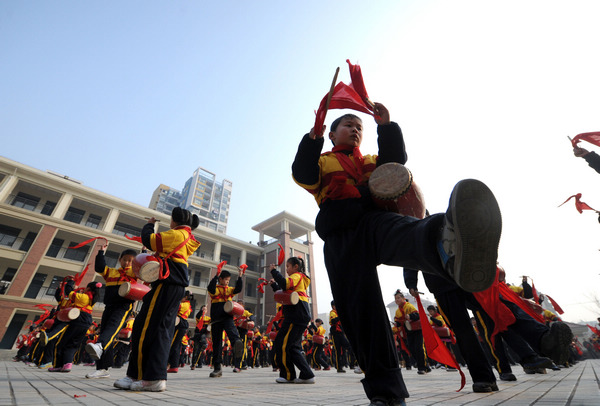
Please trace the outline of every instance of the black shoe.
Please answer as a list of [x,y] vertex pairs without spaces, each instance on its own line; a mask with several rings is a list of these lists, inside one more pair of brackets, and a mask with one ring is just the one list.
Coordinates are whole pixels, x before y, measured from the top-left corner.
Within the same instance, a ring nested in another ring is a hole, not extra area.
[[503,381],[517,381],[517,379],[515,375],[511,373],[502,373],[498,375],[500,375],[500,379]]
[[388,404],[388,400],[383,398],[376,397],[372,399],[371,399],[369,406],[387,406]]
[[573,334],[569,326],[563,322],[558,321],[551,324],[550,329],[542,338],[540,344],[540,349],[543,355],[550,358],[558,365],[568,362],[569,350],[573,336]]
[[460,287],[467,292],[477,292],[485,290],[491,286],[496,277],[497,253],[502,227],[501,213],[497,202],[493,194],[487,186],[481,182],[473,179],[467,179],[461,181],[455,186],[450,198],[449,207],[444,218],[444,224],[438,247],[440,258],[446,270]]
[[548,358],[535,355],[533,355],[521,360],[521,364],[524,369],[536,369],[551,368],[553,364],[552,360]]
[[216,369],[215,367],[215,370],[210,373],[209,376],[209,377],[213,378],[214,377],[221,377],[222,375],[222,369],[220,368]]
[[407,366],[406,369],[406,370],[410,370],[413,368],[411,366]]
[[478,393],[488,393],[494,391],[498,391],[498,387],[496,383],[494,382],[474,382],[472,388],[473,388],[473,392]]
[[346,370],[344,369],[338,369],[337,372],[340,373],[346,373]]
[[426,374],[426,371],[425,370],[419,370],[416,372],[420,375],[422,375]]

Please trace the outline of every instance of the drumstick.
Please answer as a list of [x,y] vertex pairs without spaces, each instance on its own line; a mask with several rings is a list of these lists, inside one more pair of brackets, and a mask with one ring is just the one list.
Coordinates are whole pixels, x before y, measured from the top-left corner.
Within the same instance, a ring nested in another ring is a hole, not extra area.
[[325,106],[325,112],[328,110],[333,94],[334,89],[336,85],[337,79],[339,72],[340,68],[338,66],[334,75],[334,76],[330,89],[327,100]]
[[[152,218],[148,217],[144,217],[145,220],[149,220]],[[156,222],[160,222],[160,219],[155,219]]]

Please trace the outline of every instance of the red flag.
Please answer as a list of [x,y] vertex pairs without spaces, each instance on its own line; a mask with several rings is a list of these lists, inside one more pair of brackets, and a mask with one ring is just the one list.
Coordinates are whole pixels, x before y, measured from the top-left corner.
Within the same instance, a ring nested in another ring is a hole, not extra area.
[[502,298],[515,304],[533,318],[543,324],[546,324],[543,316],[533,311],[531,307],[507,285],[503,282],[499,284],[499,291],[502,296]]
[[597,335],[598,336],[600,336],[600,330],[597,330],[599,329],[593,327],[588,324],[587,325],[593,333]]
[[323,125],[327,111],[331,109],[350,109],[373,115],[370,107],[364,102],[359,94],[351,87],[341,82],[335,86],[331,100],[328,109],[325,108],[329,93],[324,96],[316,113],[316,118],[314,128],[315,133],[319,134]]
[[546,296],[549,300],[556,311],[560,314],[564,314],[564,312],[562,308],[555,302],[555,300],[548,295],[546,293]]
[[575,198],[575,206],[579,213],[581,214],[583,210],[588,210],[597,211],[585,203],[580,200],[580,199],[582,195],[583,194],[579,193],[578,194],[570,196],[567,200],[557,207],[560,207],[569,201],[570,199]]
[[594,145],[599,146],[600,146],[600,132],[589,132],[587,133],[583,133],[579,134],[576,136],[571,140],[573,148],[574,147],[576,147],[578,143],[582,140],[586,141]]
[[532,279],[532,292],[534,300],[536,303],[540,304],[540,301],[539,296],[536,289]]
[[354,65],[347,59],[346,61],[349,66],[351,81],[350,85],[362,99],[366,104],[372,107],[372,103],[369,99],[363,79],[361,69],[359,65]]
[[455,358],[450,352],[441,340],[441,339],[433,329],[428,321],[429,319],[422,305],[419,295],[417,295],[416,300],[418,307],[424,343],[427,352],[427,356],[445,365],[455,368],[460,372],[461,380],[461,386],[457,392],[461,391],[466,382],[466,378]]
[[246,270],[248,267],[248,265],[247,264],[243,264],[239,267],[242,271],[242,275],[244,275]]
[[281,244],[278,244],[280,251],[278,257],[278,266],[282,266],[281,265],[284,261],[285,257],[285,253],[284,249]]
[[499,268],[497,268],[497,273],[496,278],[491,287],[484,291],[472,293],[484,310],[494,322],[494,329],[491,336],[492,344],[495,342],[495,335],[500,332],[507,330],[509,325],[513,324],[516,320],[514,316],[507,306],[500,301],[500,285],[502,285],[498,280]]
[[217,265],[217,274],[218,276],[221,272],[223,267],[226,265],[227,261],[225,260],[223,261]]

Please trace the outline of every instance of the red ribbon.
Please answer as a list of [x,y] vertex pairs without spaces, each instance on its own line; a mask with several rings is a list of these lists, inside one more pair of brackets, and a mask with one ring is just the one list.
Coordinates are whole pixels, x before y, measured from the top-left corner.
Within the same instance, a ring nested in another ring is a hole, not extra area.
[[70,249],[77,249],[82,247],[98,239],[103,239],[106,241],[108,240],[104,237],[94,237],[78,244],[72,247],[67,247]]
[[243,265],[240,265],[240,269],[242,270],[242,275],[244,275],[246,270],[248,267],[249,266],[245,264],[241,264]]
[[268,281],[267,280],[263,278],[259,278],[258,281],[262,281],[258,286],[258,290],[259,292],[264,294],[265,293],[264,288],[264,286],[268,285]]
[[561,308],[555,300],[548,295],[546,293],[546,296],[549,300],[556,311],[560,314],[564,314],[564,312],[562,308]]
[[280,250],[278,257],[278,266],[282,266],[281,265],[284,261],[285,257],[285,253],[284,249],[281,244],[278,243]]
[[227,264],[227,261],[225,260],[223,261],[217,265],[217,275],[220,275],[221,272],[223,267]]
[[560,207],[569,201],[570,199],[575,198],[575,206],[578,212],[581,214],[583,210],[588,210],[597,211],[585,203],[580,200],[580,199],[582,195],[581,193],[577,193],[577,194],[571,196],[560,205],[557,207]]

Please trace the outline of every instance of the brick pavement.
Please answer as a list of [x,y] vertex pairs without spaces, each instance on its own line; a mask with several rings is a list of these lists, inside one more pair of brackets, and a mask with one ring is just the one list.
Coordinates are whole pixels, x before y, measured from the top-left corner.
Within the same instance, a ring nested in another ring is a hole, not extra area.
[[[273,381],[278,375],[269,368],[253,369],[237,374],[232,373],[230,368],[226,369],[222,378],[208,378],[209,371],[206,367],[192,371],[188,367],[180,369],[179,374],[170,374],[166,392],[160,393],[130,392],[115,389],[112,385],[114,380],[124,376],[126,368],[111,370],[111,379],[85,379],[85,374],[92,371],[93,367],[75,366],[71,373],[53,373],[16,362],[0,361],[0,405],[159,405],[168,404],[177,405],[299,405],[305,406],[318,405],[336,406],[341,405],[368,405],[360,383],[361,376],[349,371],[345,375],[334,371],[316,371],[317,383],[313,385],[277,384]],[[513,369],[519,380],[515,382],[499,382],[500,391],[489,394],[476,394],[471,391],[471,381],[467,371],[467,384],[463,390],[457,393],[460,382],[459,373],[436,370],[424,376],[417,375],[415,371],[402,371],[411,395],[407,402],[410,406],[425,405],[503,405],[508,406],[533,405],[537,406],[580,405],[600,405],[600,390],[598,376],[600,372],[600,360],[588,360],[558,372],[549,371],[544,375],[525,375],[518,367]]]

